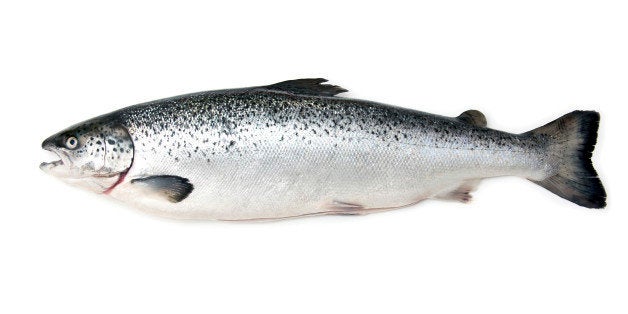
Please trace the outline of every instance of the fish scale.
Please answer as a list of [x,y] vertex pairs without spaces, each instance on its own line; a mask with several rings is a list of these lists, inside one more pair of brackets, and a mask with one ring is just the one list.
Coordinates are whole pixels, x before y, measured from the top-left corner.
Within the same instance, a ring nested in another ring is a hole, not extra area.
[[[319,79],[300,79],[266,86],[195,93],[127,107],[67,129],[44,141],[44,148],[72,157],[77,151],[63,146],[69,136],[76,136],[82,144],[85,137],[98,131],[95,125],[108,127],[111,141],[132,144],[132,162],[114,164],[109,175],[118,179],[115,183],[103,182],[89,169],[82,169],[81,180],[94,182],[110,195],[143,210],[163,216],[177,218],[232,220],[271,219],[320,214],[361,214],[401,207],[429,198],[453,199],[465,202],[470,199],[470,193],[481,179],[499,176],[518,176],[528,179],[569,200],[586,207],[603,207],[606,194],[589,160],[595,141],[599,114],[592,112],[573,112],[541,128],[522,134],[513,134],[487,128],[484,116],[478,111],[470,110],[455,118],[440,116],[374,102],[334,96],[345,90]],[[78,155],[63,161],[63,165],[42,164],[42,170],[56,172],[83,162],[88,156]]]

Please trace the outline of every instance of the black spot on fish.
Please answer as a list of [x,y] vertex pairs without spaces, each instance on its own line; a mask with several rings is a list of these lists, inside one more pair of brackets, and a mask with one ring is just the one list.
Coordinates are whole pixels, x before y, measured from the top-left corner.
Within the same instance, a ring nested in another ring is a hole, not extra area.
[[116,141],[115,143],[115,140],[111,139],[107,139],[107,143],[110,145],[115,145]]

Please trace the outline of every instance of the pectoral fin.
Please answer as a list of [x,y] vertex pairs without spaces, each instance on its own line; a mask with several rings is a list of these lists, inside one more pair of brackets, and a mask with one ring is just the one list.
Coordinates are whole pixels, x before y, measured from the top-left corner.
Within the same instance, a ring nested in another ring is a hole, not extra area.
[[159,175],[133,179],[131,180],[131,184],[147,190],[147,191],[165,199],[173,203],[178,203],[185,199],[193,191],[194,187],[187,178],[177,177],[179,176]]

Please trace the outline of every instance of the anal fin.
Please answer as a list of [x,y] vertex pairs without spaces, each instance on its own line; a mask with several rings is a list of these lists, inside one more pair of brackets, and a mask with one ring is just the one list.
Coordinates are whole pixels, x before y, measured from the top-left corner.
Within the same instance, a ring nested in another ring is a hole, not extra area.
[[162,175],[152,176],[132,179],[131,184],[144,189],[149,193],[165,199],[173,203],[177,203],[187,198],[194,188],[194,186],[190,183],[188,179],[176,176]]
[[471,201],[472,197],[471,192],[475,191],[480,181],[478,178],[473,180],[469,180],[465,181],[460,185],[453,190],[449,190],[440,194],[436,195],[435,198],[445,200],[451,200],[458,201],[463,203],[467,203]]

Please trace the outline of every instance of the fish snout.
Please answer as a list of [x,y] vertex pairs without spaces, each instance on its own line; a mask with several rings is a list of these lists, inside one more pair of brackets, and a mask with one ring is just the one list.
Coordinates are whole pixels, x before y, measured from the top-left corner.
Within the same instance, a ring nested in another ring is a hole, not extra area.
[[55,146],[54,142],[54,138],[53,137],[49,137],[43,141],[41,145],[42,149],[46,150],[51,151],[54,146]]

